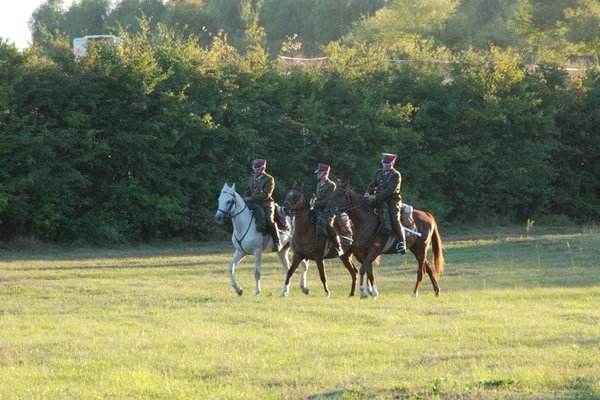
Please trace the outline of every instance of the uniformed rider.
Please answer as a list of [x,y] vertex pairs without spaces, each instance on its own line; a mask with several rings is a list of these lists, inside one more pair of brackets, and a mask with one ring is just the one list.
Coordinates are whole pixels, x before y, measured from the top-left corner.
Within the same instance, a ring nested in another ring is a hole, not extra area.
[[[404,255],[406,251],[406,244],[405,233],[400,221],[400,212],[402,205],[402,200],[400,191],[401,183],[401,175],[399,171],[394,168],[397,155],[383,152],[381,162],[382,168],[376,171],[363,196],[385,213],[389,213],[389,217],[391,221],[392,228],[398,235],[399,240],[396,247],[397,252]],[[388,217],[388,215],[384,215],[384,219]]]
[[254,212],[258,232],[265,233],[270,233],[273,241],[273,251],[277,252],[281,250],[279,235],[274,220],[275,206],[273,198],[273,194],[275,187],[275,181],[273,177],[266,173],[266,167],[267,161],[263,159],[255,159],[252,164],[253,172],[249,179],[249,189],[245,195],[244,199],[247,203],[248,207]]
[[314,172],[318,181],[314,199],[313,208],[317,220],[317,224],[321,223],[325,225],[327,235],[333,245],[334,252],[337,256],[341,256],[343,253],[338,235],[332,225],[333,217],[329,217],[324,211],[332,194],[336,187],[335,183],[329,179],[330,167],[329,165],[319,164],[317,168]]

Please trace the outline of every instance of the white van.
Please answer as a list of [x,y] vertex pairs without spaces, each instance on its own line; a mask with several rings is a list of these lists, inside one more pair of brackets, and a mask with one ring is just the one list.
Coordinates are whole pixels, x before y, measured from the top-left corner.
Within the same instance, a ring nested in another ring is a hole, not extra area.
[[82,57],[87,55],[87,46],[88,42],[98,42],[103,43],[108,45],[117,46],[121,41],[120,37],[112,35],[89,35],[89,36],[74,38],[73,41],[73,51],[76,58]]

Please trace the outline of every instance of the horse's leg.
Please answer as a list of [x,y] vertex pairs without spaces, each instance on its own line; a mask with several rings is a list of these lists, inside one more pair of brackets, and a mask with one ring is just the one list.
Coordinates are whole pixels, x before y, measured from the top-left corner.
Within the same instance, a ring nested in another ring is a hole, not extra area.
[[302,257],[296,254],[295,253],[292,260],[292,264],[288,270],[285,281],[284,286],[282,290],[281,295],[283,297],[287,296],[289,293],[289,284],[292,276],[296,270],[298,266],[302,261]]
[[289,256],[288,258],[289,247],[283,249],[276,253],[282,265],[282,268],[285,275],[287,275],[289,271],[290,267]]
[[364,282],[366,270],[365,264],[364,261],[361,265],[360,270],[360,281],[361,299],[368,298],[368,294],[366,286]]
[[302,274],[300,280],[300,287],[304,294],[307,295],[309,294],[309,290],[307,286],[307,281],[308,265],[309,263],[307,259],[304,259],[301,263],[303,266]]
[[440,287],[434,272],[432,270],[428,261],[429,260],[425,260],[425,265],[427,273],[432,283],[436,298],[437,297],[439,297],[440,293]]
[[375,281],[373,270],[373,261],[377,258],[378,254],[378,248],[372,247],[369,251],[367,258],[366,268],[367,280],[371,287],[371,295],[374,300],[378,297],[378,291],[376,286]]
[[348,270],[350,274],[352,279],[351,290],[349,296],[351,297],[355,295],[356,284],[358,271],[353,263],[351,259],[351,255],[347,253],[344,253],[340,258],[345,266]]
[[415,252],[415,259],[416,257],[418,263],[417,276],[417,281],[412,295],[413,297],[417,297],[418,296],[418,292],[422,283],[422,282],[426,267],[426,263],[427,261],[425,256],[427,255],[420,251],[419,252]]
[[259,296],[261,293],[261,285],[260,283],[261,273],[262,251],[260,248],[254,251],[255,271],[256,288],[255,292],[255,296]]
[[331,294],[330,290],[328,288],[326,275],[324,265],[323,258],[318,258],[320,259],[315,259],[315,261],[317,265],[320,277],[320,278],[322,282],[325,293],[325,298],[329,298]]
[[228,267],[232,287],[235,289],[237,294],[241,296],[243,292],[242,288],[238,286],[237,279],[236,281],[235,274],[235,268],[236,264],[242,260],[245,256],[241,251],[236,249],[234,253],[233,258]]

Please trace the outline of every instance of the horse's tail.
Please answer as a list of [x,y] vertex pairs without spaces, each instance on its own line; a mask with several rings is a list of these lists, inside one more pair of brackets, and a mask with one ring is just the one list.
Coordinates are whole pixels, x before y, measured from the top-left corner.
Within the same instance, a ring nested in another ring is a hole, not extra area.
[[443,254],[443,246],[441,237],[437,225],[434,220],[432,239],[432,245],[433,259],[436,271],[436,275],[438,276],[444,271],[445,261]]

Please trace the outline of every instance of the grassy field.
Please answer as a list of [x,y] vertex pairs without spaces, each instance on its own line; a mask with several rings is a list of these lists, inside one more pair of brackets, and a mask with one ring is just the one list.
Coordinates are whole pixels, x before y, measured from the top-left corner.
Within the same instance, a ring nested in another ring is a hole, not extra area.
[[600,399],[600,232],[588,229],[569,233],[560,232],[524,237],[519,234],[482,232],[444,237],[447,266],[441,279],[442,297],[434,297],[429,281],[425,282],[419,298],[410,298],[415,281],[415,259],[411,256],[384,256],[376,272],[380,296],[376,301],[347,297],[350,286],[349,275],[340,262],[327,263],[332,298],[325,299],[315,266],[311,264],[308,281],[311,292],[307,297],[300,291],[296,275],[288,298],[279,298],[284,276],[273,255],[267,255],[263,267],[262,296],[254,298],[254,276],[252,259],[244,260],[238,270],[238,280],[246,292],[239,298],[230,286],[226,267],[232,254],[230,243],[153,245],[114,250],[33,245],[0,244],[0,399],[370,399],[374,398],[441,399]]

